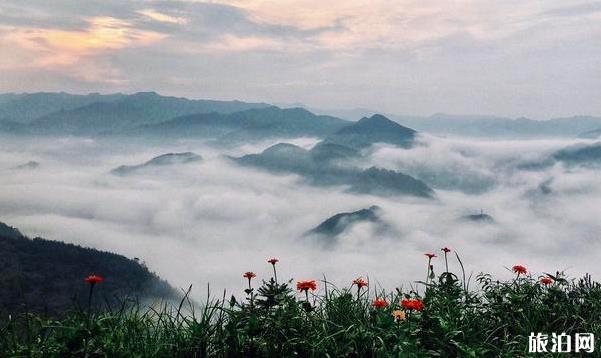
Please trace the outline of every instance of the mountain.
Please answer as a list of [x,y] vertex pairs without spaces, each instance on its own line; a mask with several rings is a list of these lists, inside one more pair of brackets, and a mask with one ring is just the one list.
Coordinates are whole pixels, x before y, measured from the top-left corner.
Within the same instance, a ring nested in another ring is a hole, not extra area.
[[413,128],[419,131],[440,135],[451,135],[485,137],[527,138],[532,137],[574,137],[585,132],[601,128],[601,117],[583,116],[578,116],[545,120],[534,120],[526,118],[520,118],[514,119],[501,117],[480,115],[458,115],[437,114],[427,117],[389,115],[392,119],[403,125]]
[[333,163],[338,161],[342,161],[352,159],[359,159],[361,156],[358,150],[341,145],[337,144],[324,142],[323,141],[316,144],[310,151],[311,156],[313,160],[319,163],[325,164],[326,163]]
[[351,186],[349,191],[356,193],[370,194],[382,196],[407,195],[428,198],[434,198],[435,194],[433,190],[426,184],[422,181],[397,171],[373,167],[360,172],[352,178],[350,182]]
[[30,239],[21,234],[18,230],[3,223],[0,223],[0,304],[0,312],[45,312],[52,315],[62,313],[73,308],[75,303],[85,307],[89,288],[83,280],[87,275],[96,274],[105,279],[95,287],[96,301],[99,306],[129,296],[143,298],[174,298],[177,294],[169,285],[147,269],[145,265],[136,259],[132,260],[116,254],[40,238]]
[[365,117],[353,124],[342,128],[326,138],[324,142],[337,144],[352,148],[361,149],[376,143],[385,143],[407,148],[411,146],[416,134],[415,130],[402,126],[395,122],[381,115],[377,114],[370,117]]
[[601,141],[590,145],[582,144],[576,145],[565,148],[558,151],[553,154],[553,158],[566,164],[571,165],[601,165]]
[[28,162],[14,167],[11,169],[20,170],[25,170],[36,169],[40,167],[40,163],[35,161],[30,161]]
[[312,160],[309,151],[295,145],[284,143],[279,143],[266,149],[262,153],[245,155],[239,158],[230,158],[242,165],[257,167],[274,172],[294,173],[304,175],[309,175],[316,170],[317,163]]
[[366,170],[353,166],[354,160],[360,158],[359,151],[337,144],[322,142],[308,150],[286,143],[280,143],[270,147],[258,154],[251,154],[236,158],[229,158],[241,165],[256,167],[276,173],[293,173],[302,176],[309,184],[319,186],[343,185],[348,187],[350,192],[385,196],[396,195],[407,195],[433,199],[435,192],[423,182],[408,175],[399,172],[372,167]]
[[601,128],[593,130],[581,133],[578,137],[580,138],[587,139],[601,139]]
[[344,119],[351,121],[357,121],[362,118],[371,116],[379,112],[371,109],[363,108],[337,109],[330,109],[308,106],[302,103],[296,102],[298,103],[279,103],[281,104],[273,103],[276,105],[283,108],[298,107],[303,108],[317,114],[327,115],[336,117]]
[[[459,115],[437,114],[427,117],[386,114],[400,126],[393,126],[383,115],[370,115],[376,111],[368,109],[340,110],[315,110],[311,112],[331,115],[316,115],[300,107],[281,109],[289,117],[310,119],[316,117],[325,123],[313,126],[302,123],[303,128],[295,127],[298,121],[275,121],[277,113],[262,112],[262,119],[248,113],[254,120],[246,121],[249,127],[240,128],[238,123],[233,123],[233,129],[226,125],[212,126],[197,124],[195,120],[205,121],[200,114],[209,114],[213,113],[228,114],[254,109],[277,108],[264,103],[248,103],[237,101],[195,100],[165,96],[152,92],[103,94],[93,93],[85,95],[40,92],[19,94],[9,93],[0,95],[0,131],[15,134],[89,135],[108,134],[122,134],[135,128],[154,125],[177,118],[191,115],[200,117],[185,118],[162,127],[175,136],[193,136],[180,126],[194,122],[196,126],[191,133],[207,136],[205,131],[218,130],[217,134],[229,134],[223,140],[237,141],[260,138],[263,130],[268,130],[270,136],[307,135],[322,137],[330,136],[330,142],[361,149],[378,141],[403,146],[409,146],[414,133],[410,128],[423,132],[442,135],[478,136],[491,137],[574,137],[580,135],[589,138],[598,138],[601,130],[601,117],[577,116],[539,121],[526,118],[516,119],[483,115]],[[365,116],[355,124],[336,117],[356,119],[360,114]],[[222,120],[221,116],[213,116],[213,120]],[[160,128],[154,128],[156,134]],[[368,119],[375,119],[371,124]]]
[[45,114],[30,121],[25,129],[32,134],[64,134],[83,135],[114,134],[143,125],[160,123],[184,115],[199,113],[231,113],[252,108],[261,108],[268,107],[268,105],[259,103],[247,103],[235,101],[190,100],[182,98],[162,96],[152,92],[142,92],[130,95],[121,95],[112,100],[95,101],[75,108],[66,109],[62,106],[60,110]]
[[369,208],[351,212],[346,212],[337,214],[327,219],[314,228],[307,232],[305,235],[311,235],[315,234],[330,237],[334,237],[339,235],[353,226],[358,223],[365,222],[378,223],[382,224],[379,214],[380,208],[377,206],[372,206]]
[[536,161],[526,161],[518,164],[517,168],[523,170],[531,170],[533,171],[546,169],[554,165],[559,162],[567,166],[582,166],[596,168],[601,166],[601,142],[597,142],[590,144],[578,144],[563,148],[543,158]]
[[324,116],[318,116],[306,110],[299,108],[282,109],[274,106],[263,108],[256,108],[229,114],[219,114],[215,113],[186,115],[154,125],[141,126],[126,133],[133,135],[150,135],[183,138],[189,137],[218,139],[223,142],[236,142],[259,140],[278,137],[300,137],[304,136],[317,137],[324,137],[350,124],[351,123],[334,117]]
[[28,123],[43,116],[56,112],[68,111],[97,102],[113,102],[127,96],[119,93],[115,94],[103,95],[96,93],[85,95],[75,95],[61,92],[57,93],[38,92],[40,93],[8,94],[0,94],[0,121],[10,121],[23,124]]
[[481,212],[477,214],[472,214],[464,216],[461,218],[467,221],[478,223],[493,223],[495,222],[492,216],[489,215],[484,213],[485,212]]
[[257,167],[276,172],[288,172],[303,175],[316,175],[320,172],[323,173],[329,170],[336,170],[346,162],[360,157],[359,153],[354,149],[334,144],[328,144],[321,142],[314,146],[311,150],[307,150],[292,144],[286,143],[278,143],[266,149],[262,152],[258,154],[251,154],[238,158],[231,158],[240,164]]
[[0,133],[21,134],[26,134],[30,131],[28,131],[28,126],[25,124],[12,121],[8,120],[2,120],[2,118],[0,118]]
[[184,152],[182,153],[169,153],[158,156],[142,164],[136,165],[123,165],[116,168],[111,171],[112,174],[121,175],[127,175],[144,169],[168,166],[178,164],[183,164],[197,162],[202,160],[201,156],[191,152]]

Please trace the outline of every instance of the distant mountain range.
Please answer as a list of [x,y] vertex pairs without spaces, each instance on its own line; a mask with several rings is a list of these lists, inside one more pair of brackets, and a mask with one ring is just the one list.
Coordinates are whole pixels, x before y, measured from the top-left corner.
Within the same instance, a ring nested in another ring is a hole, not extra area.
[[601,128],[601,117],[579,116],[538,121],[525,118],[514,119],[490,116],[468,116],[438,114],[422,118],[398,116],[391,115],[390,118],[402,124],[423,132],[441,135],[453,135],[482,137],[531,138],[542,137],[577,137],[583,133]]
[[[300,103],[294,108],[280,108],[264,103],[249,103],[237,101],[191,100],[183,98],[163,96],[153,92],[141,92],[133,94],[99,94],[77,95],[62,93],[0,94],[0,131],[15,134],[78,135],[90,136],[99,135],[116,135],[165,136],[177,138],[209,138],[228,143],[279,137],[292,137],[309,136],[328,139],[332,143],[358,148],[373,142],[363,130],[359,137],[354,130],[361,130],[361,126],[350,127],[353,121],[361,117],[371,118],[376,112],[367,109],[347,110],[308,110]],[[385,115],[408,129],[389,128],[385,120],[380,127],[369,124],[372,130],[380,132],[377,136],[387,143],[402,146],[410,142],[415,130],[438,135],[527,138],[532,137],[566,137],[599,138],[601,134],[601,117],[579,116],[538,121],[525,118],[515,119],[491,116],[437,114],[427,117],[387,114]],[[348,121],[340,118],[353,119]]]
[[37,119],[56,112],[64,112],[72,110],[95,103],[101,103],[112,102],[124,99],[127,96],[123,94],[117,94],[103,95],[95,93],[86,95],[75,95],[61,92],[57,93],[39,92],[41,93],[7,94],[0,94],[0,121],[8,121],[18,123],[29,123]]
[[185,152],[181,153],[168,153],[155,157],[144,163],[136,165],[123,165],[116,168],[111,171],[112,174],[121,175],[128,175],[145,169],[169,166],[176,164],[183,164],[197,162],[201,161],[203,159],[200,155],[190,152]]
[[22,133],[59,135],[64,134],[81,135],[114,134],[140,126],[164,122],[179,116],[202,113],[232,113],[254,108],[266,108],[270,105],[259,103],[247,103],[235,101],[190,100],[183,98],[161,96],[153,92],[142,92],[130,95],[99,95],[95,94],[84,96],[50,93],[42,93],[19,95],[0,95],[5,96],[0,103],[0,129],[9,130]]
[[177,292],[167,283],[148,270],[138,259],[132,260],[116,254],[40,238],[30,239],[21,234],[18,230],[0,222],[0,312],[30,312],[47,313],[51,315],[63,313],[75,308],[76,303],[85,308],[89,287],[83,280],[87,275],[94,274],[102,276],[105,280],[96,286],[97,304],[101,306],[110,303],[114,304],[126,297],[143,299],[148,298],[161,298],[168,299],[178,297]]
[[511,137],[515,138],[542,137],[574,137],[591,138],[595,139],[601,137],[601,117],[595,116],[577,116],[562,118],[555,118],[547,120],[534,120],[526,118],[513,118],[485,115],[452,115],[441,113],[434,114],[430,116],[402,115],[383,112],[364,108],[346,109],[326,109],[312,108],[296,102],[295,106],[306,108],[315,113],[330,115],[349,120],[355,120],[378,113],[382,113],[387,117],[403,125],[422,132],[440,135],[472,136],[479,137]]
[[268,138],[297,137],[324,137],[353,123],[336,118],[327,116],[318,116],[306,110],[299,108],[286,109],[271,106],[267,107],[251,109],[229,114],[215,113],[205,113],[182,116],[157,124],[149,124],[137,127],[124,133],[134,135],[188,138],[210,138],[217,139],[223,142],[239,142],[259,140]]

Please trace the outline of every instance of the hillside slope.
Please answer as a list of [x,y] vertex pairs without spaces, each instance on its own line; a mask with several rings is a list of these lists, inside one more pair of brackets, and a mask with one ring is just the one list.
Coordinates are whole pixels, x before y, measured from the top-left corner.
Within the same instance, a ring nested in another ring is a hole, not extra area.
[[52,314],[63,313],[74,307],[74,298],[77,303],[85,305],[89,288],[83,280],[87,275],[96,274],[103,277],[104,281],[96,286],[98,297],[97,303],[104,305],[106,301],[113,302],[126,296],[141,298],[176,298],[176,291],[137,260],[131,260],[121,255],[40,238],[30,239],[21,234],[18,230],[0,222],[0,288],[0,312],[16,313],[20,311],[45,312]]

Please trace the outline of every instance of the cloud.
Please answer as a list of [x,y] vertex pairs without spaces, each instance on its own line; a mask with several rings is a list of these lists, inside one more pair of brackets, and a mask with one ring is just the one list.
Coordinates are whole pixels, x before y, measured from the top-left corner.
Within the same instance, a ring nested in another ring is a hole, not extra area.
[[269,37],[265,37],[249,36],[243,37],[232,35],[226,35],[219,38],[214,41],[203,46],[203,51],[238,51],[261,50],[263,49],[268,50],[274,50],[281,46],[281,43]]
[[[225,153],[194,141],[147,146],[142,144],[77,138],[24,140],[13,138],[1,138],[0,150],[0,220],[23,229],[25,233],[94,247],[144,259],[150,267],[177,286],[186,287],[192,282],[199,297],[207,282],[215,293],[225,288],[234,291],[241,287],[241,272],[255,270],[261,278],[269,277],[270,268],[263,260],[273,256],[281,258],[280,277],[319,278],[324,274],[337,285],[345,285],[357,275],[367,276],[386,287],[407,286],[425,275],[424,253],[448,246],[459,252],[469,272],[489,271],[503,278],[512,278],[503,268],[520,262],[536,273],[567,269],[575,276],[586,272],[601,275],[594,256],[599,244],[595,236],[601,229],[595,210],[601,205],[601,172],[588,169],[571,169],[555,166],[542,171],[521,171],[514,168],[524,153],[544,154],[574,143],[570,141],[502,141],[429,139],[428,146],[407,150],[378,149],[371,158],[375,164],[393,167],[413,166],[430,167],[431,172],[468,178],[477,173],[493,173],[496,185],[483,193],[468,194],[455,190],[438,190],[438,201],[427,202],[405,198],[384,198],[344,193],[343,188],[320,189],[304,185],[297,176],[278,176],[237,166],[222,158],[222,154],[238,155],[259,152],[272,142],[233,148]],[[371,206],[381,206],[384,220],[392,226],[391,232],[375,232],[371,225],[358,225],[341,235],[335,248],[327,250],[302,238],[303,233],[336,213],[353,211]],[[205,161],[196,164],[150,171],[129,177],[118,177],[108,174],[111,168],[124,164],[138,164],[162,153],[189,150],[201,154]],[[496,225],[481,225],[460,220],[461,216],[478,212],[481,208],[494,217]],[[40,161],[40,169],[31,171],[17,171],[9,169],[30,160]],[[534,194],[539,184],[550,178],[552,194]],[[301,139],[297,143],[307,147],[314,143],[314,139]],[[457,263],[452,259],[451,268],[459,270]],[[440,273],[441,265],[437,260],[435,270]]]
[[[203,1],[183,0],[28,1],[7,0],[0,5],[0,50],[10,55],[0,60],[0,66],[11,74],[0,85],[0,91],[72,90],[77,92],[154,90],[178,96],[218,98],[222,97],[285,103],[302,102],[317,108],[363,107],[390,113],[430,114],[435,112],[492,114],[541,118],[599,113],[601,106],[596,99],[600,90],[596,75],[599,71],[600,39],[598,4],[584,1],[571,2],[569,6],[558,0],[542,2],[505,1],[475,2],[357,0],[320,2],[314,0],[250,1],[228,0]],[[306,85],[280,88],[273,83],[298,83],[300,77]]]
[[179,24],[185,24],[189,21],[182,17],[176,17],[165,14],[152,9],[144,9],[137,12],[155,21],[168,23]]
[[80,31],[72,31],[49,29],[38,29],[32,28],[18,29],[4,38],[8,41],[13,42],[18,46],[41,54],[41,58],[33,64],[36,66],[56,66],[73,64],[83,57],[88,56],[96,52],[119,49],[131,46],[144,46],[160,40],[165,36],[155,32],[137,30],[132,28],[129,22],[111,17],[95,17],[86,19],[87,24],[86,28]]

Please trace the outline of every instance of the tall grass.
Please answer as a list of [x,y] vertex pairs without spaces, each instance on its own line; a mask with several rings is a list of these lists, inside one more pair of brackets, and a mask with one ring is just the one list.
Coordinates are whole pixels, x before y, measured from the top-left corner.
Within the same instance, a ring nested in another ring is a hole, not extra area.
[[[122,305],[90,313],[91,308],[75,308],[60,320],[46,319],[32,314],[4,320],[0,328],[0,356],[50,357],[55,356],[158,357],[259,356],[271,357],[294,356],[306,357],[319,356],[484,357],[518,357],[528,355],[528,334],[533,333],[564,333],[590,332],[601,338],[601,285],[588,276],[578,279],[567,279],[560,273],[548,276],[547,284],[542,284],[538,277],[519,273],[514,280],[499,281],[487,274],[479,274],[475,280],[477,287],[469,290],[463,271],[460,278],[450,271],[435,277],[429,269],[427,281],[418,283],[422,294],[409,290],[386,292],[372,288],[352,286],[339,289],[324,279],[318,283],[322,288],[317,295],[308,288],[299,293],[292,287],[293,282],[277,282],[275,276],[255,287],[251,284],[243,298],[208,299],[199,309],[189,300],[189,289],[178,305],[164,303],[157,306],[146,306],[133,301],[124,301]],[[401,301],[410,298],[423,302],[423,309],[412,309],[401,305]],[[388,302],[385,307],[378,308],[372,303],[375,298]]]

